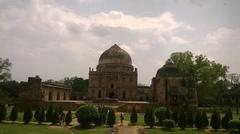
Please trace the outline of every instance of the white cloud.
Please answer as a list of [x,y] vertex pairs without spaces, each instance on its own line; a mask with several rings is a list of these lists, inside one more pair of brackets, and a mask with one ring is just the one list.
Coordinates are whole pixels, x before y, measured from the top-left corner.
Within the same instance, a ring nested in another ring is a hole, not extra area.
[[182,38],[177,36],[173,36],[172,38],[171,36],[171,42],[175,44],[184,44],[188,42],[187,40],[186,42],[186,40]]

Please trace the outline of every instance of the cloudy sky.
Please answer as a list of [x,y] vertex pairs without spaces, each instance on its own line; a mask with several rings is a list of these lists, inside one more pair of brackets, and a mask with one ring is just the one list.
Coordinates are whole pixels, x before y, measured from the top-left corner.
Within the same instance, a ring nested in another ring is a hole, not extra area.
[[88,79],[88,67],[97,67],[98,59],[102,52],[110,47],[115,43],[129,52],[132,58],[134,66],[138,67],[139,83],[149,84],[156,72],[165,62],[172,52],[189,50],[196,54],[204,54],[211,59],[223,64],[230,66],[230,72],[240,73],[240,36],[240,0],[55,0],[32,0],[0,0],[0,57],[5,58],[9,58],[13,64],[12,69],[12,79],[20,81],[27,80],[27,77],[38,75],[44,79],[53,79],[58,80],[65,77],[78,76]]

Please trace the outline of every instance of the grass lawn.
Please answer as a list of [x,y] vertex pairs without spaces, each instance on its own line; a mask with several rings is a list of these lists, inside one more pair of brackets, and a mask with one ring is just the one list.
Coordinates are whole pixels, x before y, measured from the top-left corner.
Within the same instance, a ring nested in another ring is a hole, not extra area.
[[[67,128],[58,128],[60,127],[53,128],[49,128],[49,126],[47,125],[38,125],[32,124],[26,125],[20,124],[2,123],[0,125],[0,134],[70,134],[71,130],[70,130]],[[76,129],[75,134],[107,134],[109,132],[109,128],[101,127],[97,128],[81,130],[77,130]]]
[[226,132],[222,132],[220,131],[216,132],[204,131],[199,131],[190,129],[182,130],[175,129],[172,131],[166,131],[160,128],[154,128],[152,129],[144,129],[146,130],[148,134],[227,134]]

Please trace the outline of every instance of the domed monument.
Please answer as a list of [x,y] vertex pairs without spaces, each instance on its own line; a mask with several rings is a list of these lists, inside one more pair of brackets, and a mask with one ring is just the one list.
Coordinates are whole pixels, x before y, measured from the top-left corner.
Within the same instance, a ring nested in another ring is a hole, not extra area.
[[107,98],[122,100],[133,100],[137,99],[135,98],[137,87],[137,69],[133,67],[131,58],[129,54],[124,50],[117,45],[115,43],[114,45],[102,53],[102,54],[99,59],[96,70],[95,72],[93,68],[89,68],[89,79],[88,96],[89,98],[94,100],[101,99],[109,99]]

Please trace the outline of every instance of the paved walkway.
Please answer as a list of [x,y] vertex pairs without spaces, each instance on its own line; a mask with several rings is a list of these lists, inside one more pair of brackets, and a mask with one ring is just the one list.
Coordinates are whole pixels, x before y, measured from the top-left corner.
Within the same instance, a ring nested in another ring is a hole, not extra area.
[[130,121],[123,121],[123,126],[120,126],[120,123],[117,124],[118,132],[118,134],[138,134],[137,130],[142,127],[140,126],[128,126],[129,122]]

